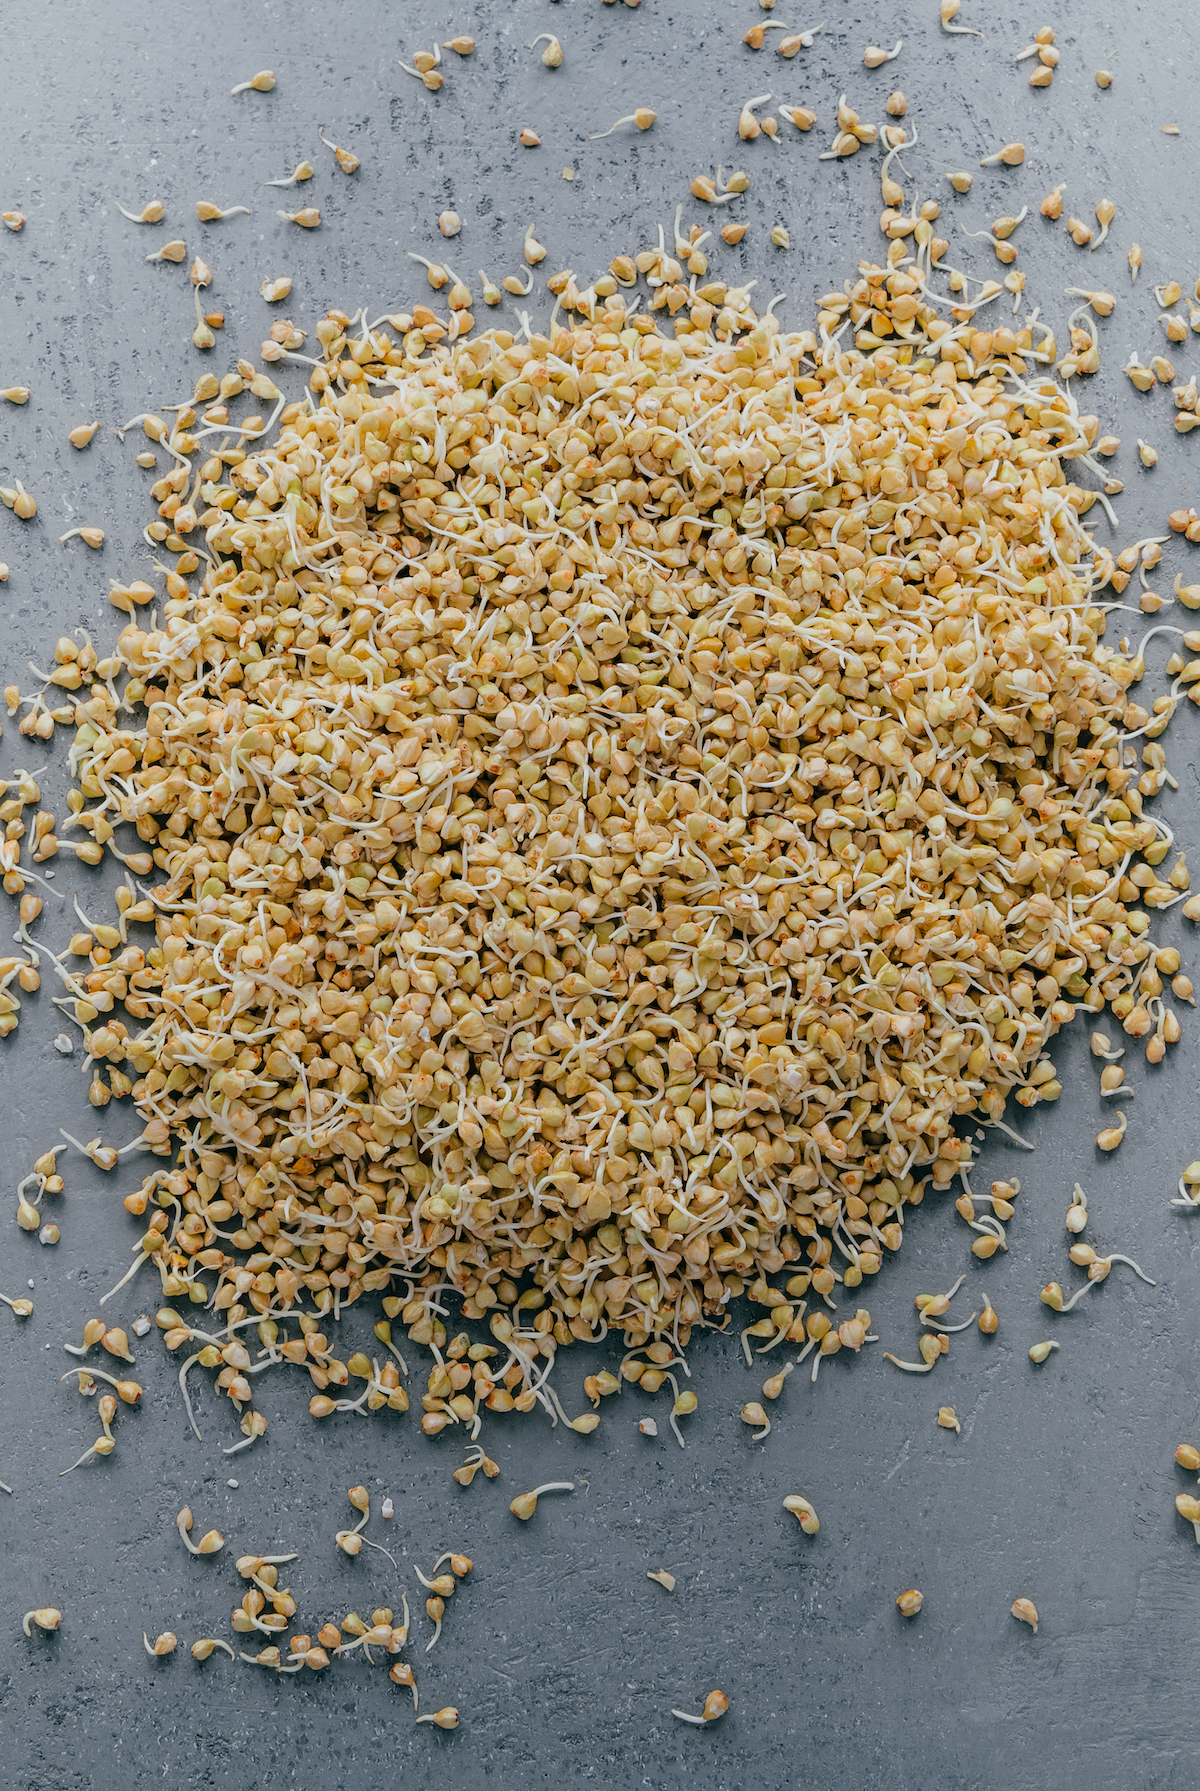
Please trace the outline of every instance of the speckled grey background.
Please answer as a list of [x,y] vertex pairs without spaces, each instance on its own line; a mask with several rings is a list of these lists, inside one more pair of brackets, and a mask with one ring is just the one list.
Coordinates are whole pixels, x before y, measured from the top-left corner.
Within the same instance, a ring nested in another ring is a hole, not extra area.
[[[1176,1442],[1200,1439],[1195,1342],[1200,1226],[1167,1205],[1181,1165],[1200,1152],[1197,1027],[1188,1009],[1183,1042],[1157,1071],[1132,1058],[1129,1137],[1112,1158],[1091,1143],[1105,1116],[1081,1021],[1055,1048],[1067,1092],[1056,1108],[1018,1117],[1037,1154],[989,1142],[980,1173],[1023,1176],[1009,1254],[979,1266],[948,1197],[929,1196],[868,1296],[884,1344],[790,1379],[761,1446],[736,1416],[759,1387],[727,1340],[701,1340],[691,1354],[700,1404],[681,1454],[657,1401],[629,1390],[588,1440],[534,1417],[487,1422],[500,1479],[456,1487],[457,1442],[422,1438],[414,1416],[311,1423],[302,1376],[260,1386],[268,1438],[229,1461],[233,1413],[201,1390],[203,1446],[192,1437],[158,1340],[137,1347],[144,1408],[119,1415],[114,1457],[58,1479],[95,1434],[94,1409],[57,1381],[86,1316],[127,1264],[136,1228],[118,1205],[134,1178],[71,1159],[52,1253],[2,1218],[0,1288],[36,1298],[29,1322],[0,1318],[0,1511],[0,1782],[32,1790],[366,1785],[667,1786],[687,1775],[711,1791],[785,1787],[1194,1787],[1195,1542],[1174,1513]],[[531,220],[556,266],[588,276],[669,221],[697,171],[746,166],[745,242],[712,253],[713,274],[789,294],[784,320],[807,325],[813,298],[880,251],[877,151],[819,164],[841,90],[870,119],[899,84],[921,138],[906,165],[955,226],[950,259],[992,273],[991,250],[960,235],[1031,203],[1018,240],[1032,303],[1061,325],[1065,285],[1107,285],[1119,298],[1085,402],[1122,436],[1119,543],[1162,530],[1167,510],[1197,497],[1196,441],[1175,437],[1167,395],[1139,396],[1118,369],[1161,348],[1152,283],[1197,275],[1193,10],[1182,1],[1049,7],[963,1],[984,39],[942,35],[935,0],[884,9],[826,0],[829,27],[792,62],[742,46],[752,0],[561,0],[186,4],[7,0],[0,65],[0,207],[27,213],[21,235],[0,231],[0,381],[35,389],[25,410],[0,405],[0,483],[19,475],[39,499],[33,525],[0,510],[4,682],[73,626],[115,635],[107,580],[149,575],[143,478],[107,426],[187,396],[200,370],[255,354],[273,316],[257,295],[262,279],[290,273],[296,290],[282,309],[305,325],[331,304],[382,311],[426,294],[406,249],[437,252],[436,212],[452,204],[464,219],[455,266],[510,272]],[[287,1680],[185,1650],[199,1633],[229,1634],[237,1554],[283,1546],[302,1556],[287,1572],[307,1626],[419,1592],[411,1564],[463,1547],[477,1562],[429,1659],[423,1614],[412,1635],[423,1708],[460,1707],[457,1733],[413,1727],[409,1696],[356,1660]],[[61,1023],[45,989],[0,1052],[5,1197],[57,1129],[89,1126],[84,1080],[50,1045]],[[964,1317],[985,1286],[1002,1318],[996,1338],[964,1332],[930,1380],[901,1377],[879,1355],[915,1344],[913,1294],[945,1287],[965,1266]],[[1097,1240],[1138,1257],[1156,1288],[1119,1271],[1067,1319],[1037,1303],[1050,1276],[1074,1286],[1062,1218],[1076,1176],[1088,1187]],[[173,234],[210,262],[227,325],[210,357],[194,351],[187,270],[141,260]],[[1180,791],[1162,804],[1184,845],[1197,841],[1197,728],[1190,707],[1167,736]],[[764,90],[817,110],[817,130],[739,145],[737,107]],[[1091,256],[1036,214],[1043,193],[1064,179],[1069,211],[1117,203],[1110,243]],[[356,1480],[397,1505],[367,1532],[397,1556],[345,1559],[332,1544]],[[462,30],[479,41],[433,96],[397,67],[397,57]],[[304,234],[273,216],[290,197],[261,187],[306,155],[319,174],[301,193],[325,221]],[[1011,55],[1049,19],[1063,55],[1052,90],[1033,93]],[[62,810],[64,741],[36,752],[5,723],[0,769],[43,764],[49,804]],[[183,1501],[230,1539],[221,1557],[185,1557],[172,1522]],[[579,1489],[518,1526],[507,1500],[540,1479],[576,1476]],[[702,1733],[670,1718],[719,1684],[732,1699],[724,1722]],[[599,1353],[570,1349],[556,1372],[569,1409]],[[638,104],[660,113],[653,132],[584,140]],[[48,1601],[66,1612],[59,1634],[21,1637],[20,1613]],[[779,1505],[795,1489],[817,1503],[822,1532],[807,1540]],[[60,859],[56,886],[93,903],[102,877]],[[1024,168],[978,170],[979,157],[1013,137],[1029,145]],[[251,204],[255,215],[198,227],[194,200]],[[113,1303],[126,1320],[157,1303],[146,1273]],[[348,180],[315,136],[319,124],[363,158]],[[564,65],[548,72],[527,46],[545,28],[562,37]],[[179,1632],[177,1656],[148,1661],[141,1628]],[[56,537],[82,521],[107,529],[101,555]],[[1014,1594],[1032,1596],[1043,1618],[1036,1638],[1008,1615]],[[106,427],[84,455],[64,443],[69,427],[97,416]],[[862,49],[904,36],[901,57],[870,74]],[[279,87],[230,99],[228,87],[267,66]],[[169,216],[150,230],[119,217],[158,197]],[[909,1584],[925,1591],[923,1614],[905,1624],[893,1600]],[[1155,929],[1196,959],[1177,909]],[[1170,543],[1158,589],[1199,553]],[[954,198],[942,172],[974,167],[973,194]],[[1038,1371],[1025,1350],[1051,1334],[1063,1347]],[[1131,293],[1124,255],[1136,237],[1146,268]],[[113,1105],[103,1131],[123,1144],[134,1123]],[[958,1407],[962,1436],[935,1427],[939,1403]],[[1138,433],[1160,449],[1153,473],[1137,466]],[[643,1577],[663,1565],[679,1578],[673,1597]],[[366,1342],[373,1313],[352,1311],[346,1330]],[[1171,354],[1182,371],[1198,363],[1193,337]],[[71,922],[58,914],[40,932],[60,946]],[[663,1434],[643,1440],[634,1420],[652,1410]],[[790,252],[768,244],[777,221],[790,227]],[[541,149],[516,145],[523,124],[540,131]]]

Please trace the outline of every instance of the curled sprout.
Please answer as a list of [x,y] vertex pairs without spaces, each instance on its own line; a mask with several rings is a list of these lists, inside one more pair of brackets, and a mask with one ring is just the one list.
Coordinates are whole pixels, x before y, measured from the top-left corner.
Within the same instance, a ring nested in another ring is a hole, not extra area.
[[236,1660],[237,1655],[229,1643],[220,1638],[201,1638],[192,1644],[190,1652],[193,1658],[199,1661],[207,1659],[218,1649],[224,1650],[231,1660]]
[[27,1638],[31,1637],[30,1622],[34,1623],[41,1629],[48,1632],[57,1631],[62,1621],[62,1612],[55,1607],[43,1607],[26,1612],[22,1621],[22,1631]]
[[806,1498],[792,1493],[784,1498],[783,1507],[795,1516],[805,1534],[816,1535],[820,1528],[819,1519],[813,1506]]
[[540,42],[547,41],[547,49],[542,53],[541,60],[547,68],[556,68],[560,66],[563,60],[562,46],[556,36],[549,32],[543,32],[534,39],[529,47],[535,49]]
[[153,1658],[161,1658],[173,1653],[177,1645],[177,1636],[172,1632],[165,1632],[161,1634],[151,1643],[147,1634],[143,1630],[143,1641],[146,1652]]

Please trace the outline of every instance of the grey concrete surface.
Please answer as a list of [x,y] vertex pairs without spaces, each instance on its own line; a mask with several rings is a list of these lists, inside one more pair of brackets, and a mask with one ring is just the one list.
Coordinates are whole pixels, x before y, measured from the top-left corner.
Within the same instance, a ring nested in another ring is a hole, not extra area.
[[[785,1786],[1184,1791],[1198,1781],[1193,1619],[1200,1552],[1174,1511],[1176,1442],[1200,1439],[1194,1317],[1200,1292],[1200,1226],[1167,1205],[1181,1166],[1200,1151],[1197,1024],[1186,1009],[1184,1040],[1159,1070],[1130,1055],[1130,1133],[1112,1158],[1091,1142],[1105,1115],[1081,1019],[1055,1047],[1067,1092],[1056,1107],[1018,1116],[1037,1153],[990,1140],[979,1172],[1023,1177],[1009,1254],[977,1265],[949,1196],[928,1196],[868,1297],[883,1344],[790,1380],[759,1446],[737,1417],[758,1386],[728,1340],[702,1339],[691,1353],[699,1407],[685,1449],[638,1436],[635,1418],[664,1404],[629,1390],[589,1440],[535,1418],[491,1421],[484,1436],[502,1477],[457,1488],[455,1441],[423,1439],[413,1416],[311,1423],[298,1376],[263,1388],[269,1437],[229,1460],[233,1416],[201,1392],[203,1445],[189,1434],[170,1364],[153,1336],[137,1348],[144,1407],[119,1415],[115,1456],[58,1479],[95,1434],[94,1410],[58,1381],[86,1315],[127,1264],[136,1227],[118,1205],[131,1180],[72,1159],[53,1252],[3,1220],[0,1287],[37,1301],[28,1323],[0,1317],[0,1522],[0,1783],[31,1791],[388,1785],[664,1787],[689,1777],[708,1791],[774,1791]],[[293,0],[216,4],[6,0],[0,61],[0,208],[27,213],[21,235],[0,231],[0,379],[35,389],[25,410],[0,405],[0,477],[21,476],[41,505],[31,526],[0,510],[4,682],[73,626],[115,636],[107,580],[149,574],[142,475],[107,426],[188,395],[201,367],[254,354],[270,323],[259,282],[289,272],[288,314],[306,324],[330,305],[384,309],[424,295],[405,250],[437,251],[436,212],[452,204],[464,218],[455,263],[511,271],[532,220],[554,266],[590,273],[669,222],[693,175],[722,161],[751,171],[746,240],[712,255],[714,273],[789,294],[784,319],[806,326],[813,298],[880,252],[877,152],[820,164],[840,91],[871,119],[899,84],[921,139],[907,166],[954,226],[952,259],[990,273],[992,251],[960,233],[1031,204],[1018,236],[1030,300],[1061,325],[1065,285],[1108,286],[1119,298],[1086,401],[1122,439],[1119,544],[1162,531],[1167,510],[1197,497],[1196,441],[1175,437],[1167,394],[1137,395],[1118,369],[1161,348],[1152,284],[1197,274],[1194,10],[1183,1],[963,4],[984,38],[944,36],[934,0],[881,8],[826,0],[828,28],[792,62],[742,46],[752,0],[645,0],[638,10],[593,0]],[[460,1546],[477,1562],[428,1658],[423,1614],[413,1624],[423,1708],[460,1707],[457,1733],[413,1726],[409,1697],[362,1663],[289,1679],[185,1651],[198,1634],[229,1634],[237,1553],[297,1549],[289,1577],[308,1625],[419,1592],[411,1567]],[[60,1126],[87,1127],[86,1083],[50,1044],[61,1023],[45,989],[0,1052],[4,1196]],[[1002,1319],[995,1338],[963,1332],[931,1380],[902,1377],[879,1358],[914,1345],[913,1294],[947,1286],[965,1267],[964,1316],[986,1288]],[[1037,1290],[1052,1275],[1073,1286],[1062,1216],[1077,1176],[1089,1190],[1095,1237],[1141,1261],[1154,1289],[1119,1271],[1067,1319],[1047,1314]],[[210,358],[194,351],[187,270],[141,260],[175,233],[212,264],[226,327]],[[1197,719],[1187,708],[1166,738],[1180,790],[1161,804],[1185,847],[1199,840]],[[737,107],[764,90],[818,111],[812,136],[738,144]],[[1067,207],[1087,217],[1105,194],[1118,206],[1108,245],[1092,256],[1036,214],[1043,193],[1065,179]],[[397,1507],[367,1532],[396,1555],[343,1558],[332,1543],[357,1480]],[[479,45],[432,96],[396,66],[417,46],[467,30]],[[270,188],[305,155],[319,171],[302,195],[325,219],[311,235],[278,221]],[[1062,61],[1052,89],[1035,93],[1011,56],[1047,20],[1058,27]],[[50,806],[62,809],[64,744],[36,752],[6,722],[0,766],[43,765]],[[183,1501],[230,1540],[215,1559],[185,1557],[172,1523]],[[507,1500],[542,1479],[575,1476],[579,1489],[518,1526]],[[732,1701],[722,1724],[700,1732],[670,1718],[720,1684]],[[562,1398],[580,1410],[582,1377],[613,1349],[560,1357]],[[637,104],[660,113],[652,132],[584,141]],[[816,1502],[823,1527],[810,1541],[779,1505],[795,1489]],[[66,1613],[59,1634],[21,1637],[20,1613],[47,1602]],[[62,860],[56,886],[94,903],[105,878]],[[1013,137],[1029,146],[1024,168],[979,170],[979,157]],[[197,226],[198,197],[253,206],[253,216]],[[319,124],[363,158],[348,180],[316,138]],[[562,37],[564,65],[547,72],[527,44],[546,28]],[[861,65],[865,45],[904,37],[902,56],[873,74]],[[113,1302],[126,1320],[157,1303],[147,1276]],[[1196,964],[1191,931],[1175,910],[1154,928]],[[56,537],[82,521],[108,530],[101,555]],[[67,429],[95,416],[107,427],[84,455],[65,445]],[[141,1629],[179,1632],[175,1657],[149,1661]],[[1008,1615],[1014,1595],[1032,1596],[1043,1617],[1037,1637]],[[228,97],[232,83],[269,66],[275,92]],[[169,219],[151,230],[120,218],[158,196]],[[924,1590],[924,1611],[906,1624],[893,1600],[909,1584]],[[1157,588],[1197,560],[1172,540]],[[1063,1348],[1035,1370],[1027,1345],[1053,1334]],[[819,10],[781,0],[775,16],[799,27]],[[964,200],[941,177],[960,165],[977,176]],[[1136,237],[1146,268],[1131,291],[1124,255]],[[1198,364],[1195,336],[1169,352],[1185,375]],[[961,1437],[934,1426],[943,1401],[963,1416]],[[121,1144],[134,1126],[110,1107],[104,1133]],[[1137,464],[1139,433],[1160,450],[1153,473]],[[664,1565],[679,1579],[672,1597],[644,1577]],[[354,1310],[344,1328],[365,1340],[374,1314]],[[63,914],[40,924],[58,946],[71,925]],[[774,222],[789,224],[791,251],[769,246]],[[541,132],[540,150],[516,145],[524,123]]]

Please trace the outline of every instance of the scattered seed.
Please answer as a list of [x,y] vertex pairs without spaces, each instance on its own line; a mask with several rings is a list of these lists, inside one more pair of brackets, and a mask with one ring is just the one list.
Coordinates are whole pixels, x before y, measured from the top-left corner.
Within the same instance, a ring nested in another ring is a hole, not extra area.
[[1112,84],[1113,77],[1109,70],[1097,70],[1094,78],[1097,86],[1102,89],[1108,89]]
[[902,1592],[896,1599],[896,1603],[902,1615],[907,1618],[915,1617],[921,1610],[923,1606],[923,1594],[918,1590],[914,1588]]
[[1018,1597],[1011,1606],[1011,1615],[1028,1624],[1036,1635],[1038,1625],[1038,1613],[1035,1605],[1028,1598]]

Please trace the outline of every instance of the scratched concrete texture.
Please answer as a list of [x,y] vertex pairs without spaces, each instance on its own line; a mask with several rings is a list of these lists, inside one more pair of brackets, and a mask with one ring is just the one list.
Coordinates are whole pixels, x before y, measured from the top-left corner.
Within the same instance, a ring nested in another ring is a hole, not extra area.
[[[690,1353],[700,1403],[682,1452],[666,1427],[666,1401],[627,1390],[588,1439],[536,1417],[490,1421],[483,1436],[501,1477],[459,1489],[455,1436],[425,1440],[413,1415],[311,1422],[300,1375],[260,1386],[268,1437],[233,1458],[234,1414],[202,1388],[196,1442],[157,1337],[136,1346],[143,1405],[119,1414],[115,1455],[58,1478],[95,1436],[95,1410],[58,1378],[98,1297],[126,1268],[138,1226],[119,1207],[133,1169],[105,1176],[72,1154],[52,1251],[11,1224],[14,1183],[62,1126],[92,1136],[80,1054],[61,1058],[48,985],[0,1051],[5,1196],[0,1290],[36,1300],[29,1321],[0,1318],[0,1534],[0,1783],[35,1791],[420,1784],[661,1787],[689,1778],[713,1791],[821,1785],[1183,1790],[1197,1782],[1193,1620],[1200,1551],[1174,1511],[1176,1443],[1200,1438],[1194,1316],[1200,1291],[1200,1225],[1168,1205],[1181,1167],[1200,1152],[1196,1021],[1160,1069],[1130,1052],[1129,1136],[1109,1158],[1092,1141],[1107,1120],[1082,1016],[1053,1049],[1066,1090],[1058,1106],[1015,1115],[1033,1154],[992,1132],[977,1177],[1022,1176],[1008,1253],[980,1265],[949,1196],[929,1195],[867,1295],[880,1343],[790,1378],[761,1444],[737,1417],[765,1372],[748,1373],[731,1338],[702,1337]],[[870,120],[899,85],[920,141],[904,161],[922,194],[941,199],[954,261],[982,275],[1003,271],[967,232],[1030,204],[1017,235],[1029,302],[1064,330],[1067,286],[1109,287],[1118,307],[1100,327],[1105,365],[1080,399],[1122,437],[1118,531],[1093,512],[1106,545],[1164,532],[1167,511],[1196,497],[1195,441],[1175,435],[1167,393],[1137,394],[1119,368],[1165,348],[1152,286],[1200,272],[1194,213],[1200,173],[1186,0],[1050,6],[965,0],[960,18],[983,37],[944,35],[935,0],[881,8],[828,0],[826,28],[792,61],[740,41],[762,12],[749,0],[355,1],[219,6],[7,0],[0,65],[0,206],[28,216],[19,236],[0,230],[0,376],[34,388],[26,409],[0,404],[0,481],[20,476],[40,502],[33,524],[0,510],[3,679],[29,679],[64,629],[116,636],[108,579],[150,575],[145,476],[107,426],[188,396],[200,370],[256,354],[273,314],[257,294],[265,277],[292,276],[287,313],[306,324],[332,305],[383,311],[426,295],[409,250],[437,254],[436,213],[452,205],[464,219],[451,259],[465,276],[513,271],[531,221],[556,267],[588,277],[683,214],[720,224],[687,197],[690,178],[721,163],[751,172],[741,247],[713,246],[713,274],[785,295],[784,321],[808,325],[816,296],[880,253],[878,151],[821,163],[841,91]],[[199,1634],[229,1635],[239,1553],[297,1551],[287,1574],[306,1626],[409,1596],[422,1709],[458,1705],[458,1732],[413,1725],[410,1697],[359,1658],[292,1679],[186,1650]],[[994,1338],[966,1329],[930,1378],[901,1375],[880,1358],[915,1350],[914,1294],[945,1288],[965,1269],[961,1317],[990,1295],[1002,1322]],[[1062,1218],[1076,1178],[1088,1189],[1096,1244],[1134,1255],[1156,1286],[1120,1269],[1067,1318],[1038,1304],[1049,1278],[1076,1285]],[[1159,805],[1185,848],[1199,835],[1197,719],[1187,705],[1167,736],[1179,790]],[[142,261],[177,233],[216,270],[208,302],[227,316],[216,351],[197,353],[186,268]],[[454,1546],[475,1559],[432,1654],[413,1569]],[[817,111],[813,133],[738,143],[738,106],[764,91]],[[1118,208],[1108,242],[1093,256],[1037,211],[1058,181],[1081,217],[1108,195]],[[5,722],[0,771],[43,766],[47,806],[63,811],[65,740],[43,748]],[[467,30],[479,46],[432,95],[396,65],[416,49]],[[344,1558],[333,1543],[358,1480],[375,1500],[368,1535],[394,1554]],[[1014,54],[1050,21],[1063,56],[1050,91],[1031,90]],[[618,1341],[561,1356],[556,1380],[568,1409],[583,1410],[582,1375],[619,1355]],[[172,1523],[183,1502],[229,1539],[214,1559],[185,1556]],[[63,858],[53,887],[95,913],[111,878]],[[558,1477],[577,1482],[520,1526],[507,1511],[515,1492]],[[723,1723],[701,1731],[671,1718],[719,1685],[732,1701]],[[105,1308],[126,1321],[158,1304],[146,1271]],[[1164,595],[1200,552],[1171,539],[1152,581]],[[585,140],[640,104],[660,115],[652,131]],[[60,1632],[22,1637],[21,1613],[50,1602],[65,1612]],[[816,1503],[822,1530],[809,1540],[780,1505],[795,1490]],[[308,156],[318,176],[292,196],[261,185]],[[254,215],[198,226],[195,199],[251,206]],[[51,900],[38,937],[61,949],[75,918]],[[1029,149],[1023,168],[979,168],[982,156],[1015,138]],[[1175,909],[1154,928],[1194,963],[1191,931]],[[321,229],[304,233],[274,215],[297,202],[321,206]],[[318,125],[362,157],[347,179],[317,138]],[[563,66],[547,71],[529,42],[545,29],[562,37]],[[108,531],[100,555],[56,537],[83,522]],[[369,1340],[375,1311],[351,1311],[343,1354]],[[174,1657],[149,1660],[141,1630],[180,1634]],[[120,217],[157,197],[168,219],[148,229]],[[228,94],[259,68],[276,71],[275,92]],[[92,416],[106,427],[81,455],[64,438]],[[924,1591],[924,1611],[906,1623],[894,1599],[908,1585]],[[119,1145],[136,1129],[115,1103],[101,1127]],[[1017,1594],[1038,1604],[1038,1635],[1008,1615]],[[862,51],[900,39],[897,60],[870,73]],[[1198,364],[1192,336],[1169,351],[1185,378]],[[1025,1353],[1042,1336],[1063,1344],[1041,1369]],[[1162,638],[1141,691],[1164,689]],[[1134,610],[1110,622],[1110,638],[1148,626]],[[1136,238],[1146,266],[1131,289],[1125,253]],[[960,166],[976,174],[964,199],[942,177]],[[957,1407],[962,1435],[935,1426],[940,1403]],[[1159,449],[1154,471],[1138,465],[1138,435]],[[644,1576],[665,1566],[678,1578],[673,1596]],[[812,24],[784,0],[773,18]]]

